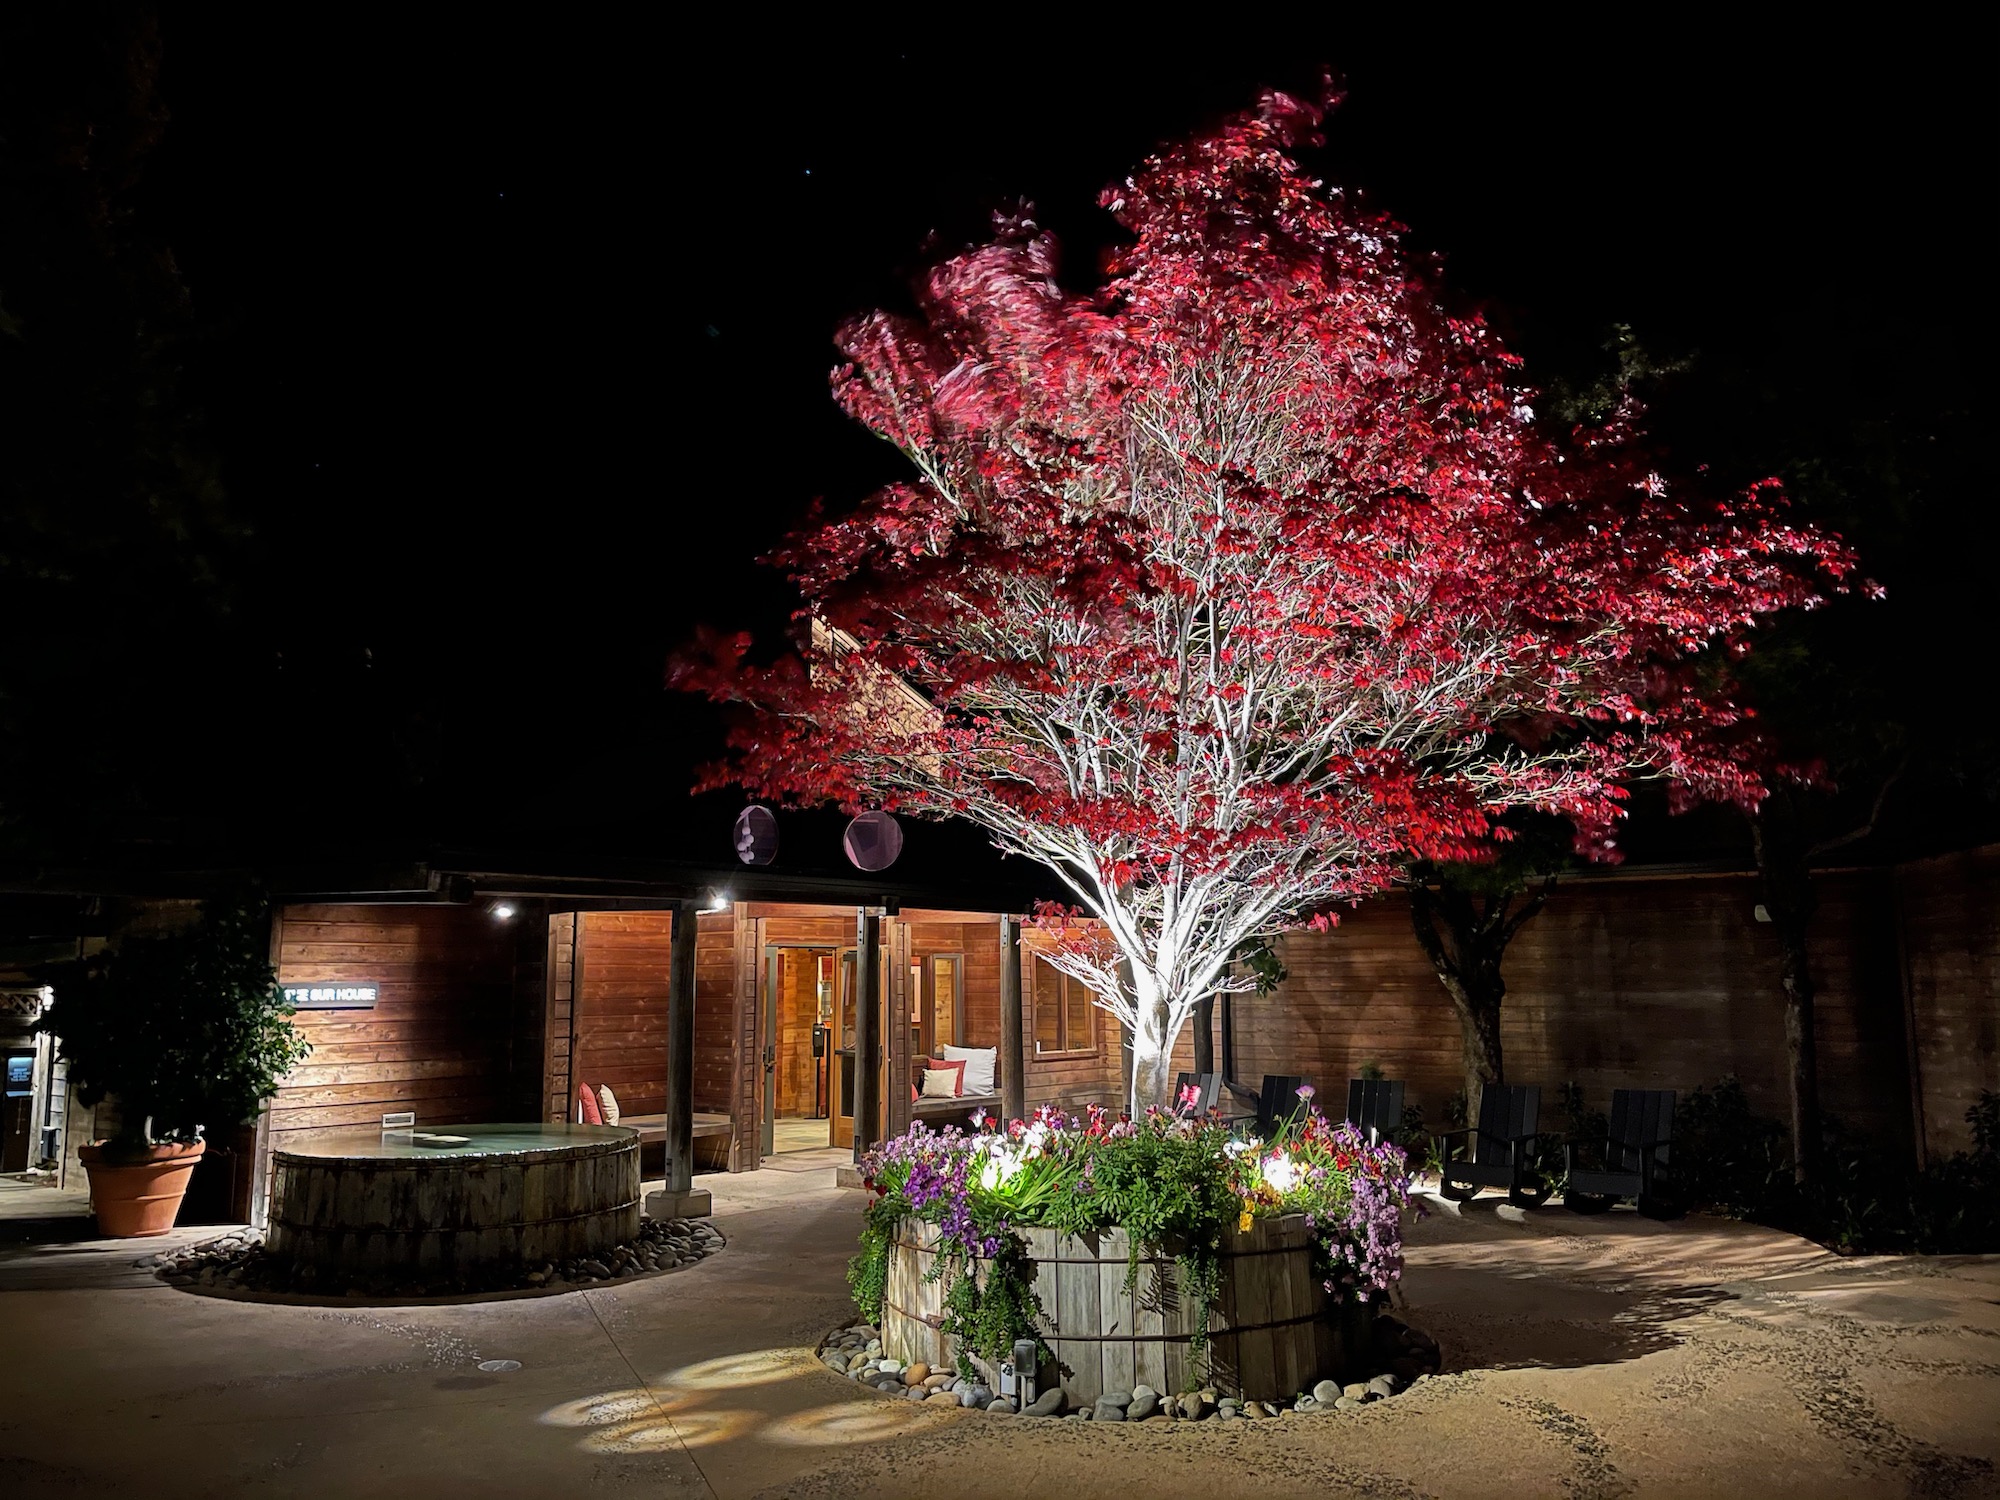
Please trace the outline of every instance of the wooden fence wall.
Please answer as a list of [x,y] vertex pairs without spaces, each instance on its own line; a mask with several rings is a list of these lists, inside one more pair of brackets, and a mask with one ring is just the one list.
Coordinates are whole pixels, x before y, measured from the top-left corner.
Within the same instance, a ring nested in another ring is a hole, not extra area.
[[[1734,1074],[1758,1111],[1782,1120],[1788,1114],[1782,1008],[1772,928],[1756,920],[1757,882],[1742,875],[1573,880],[1519,933],[1507,956],[1502,1048],[1509,1081],[1544,1085],[1546,1107],[1557,1086],[1574,1080],[1600,1109],[1614,1087],[1697,1087]],[[1963,1112],[1981,1087],[2000,1088],[1995,1046],[2000,857],[1984,852],[1902,869],[1832,873],[1817,881],[1820,906],[1810,933],[1817,980],[1817,1040],[1822,1106],[1858,1132],[1912,1146],[1911,1038],[1925,1091],[1924,1134],[1932,1150],[1964,1144]],[[1272,996],[1236,999],[1237,1075],[1252,1083],[1263,1073],[1304,1073],[1338,1096],[1365,1062],[1405,1080],[1433,1126],[1462,1080],[1460,1028],[1437,979],[1414,942],[1406,900],[1391,895],[1365,904],[1328,934],[1292,934],[1278,946],[1289,976]]]
[[1914,1107],[1930,1154],[1967,1148],[1972,1143],[1965,1116],[1982,1089],[2000,1090],[2000,846],[1903,865],[1895,873],[1895,897],[1903,940],[1901,957],[1908,1000],[1906,1024],[1915,1083]]

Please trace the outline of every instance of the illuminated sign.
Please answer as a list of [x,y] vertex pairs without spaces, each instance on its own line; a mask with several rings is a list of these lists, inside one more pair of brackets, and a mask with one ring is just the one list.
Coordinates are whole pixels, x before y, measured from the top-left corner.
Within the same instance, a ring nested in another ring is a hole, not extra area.
[[379,997],[379,983],[372,981],[321,981],[312,983],[285,984],[281,986],[286,1001],[297,1009],[375,1008]]

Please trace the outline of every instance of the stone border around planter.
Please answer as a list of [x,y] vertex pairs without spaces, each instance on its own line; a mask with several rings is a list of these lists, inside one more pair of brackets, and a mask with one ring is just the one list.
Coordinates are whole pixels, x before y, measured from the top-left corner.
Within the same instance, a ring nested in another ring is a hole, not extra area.
[[1162,1393],[1144,1385],[1100,1396],[1091,1408],[1065,1411],[1066,1397],[1059,1386],[1046,1392],[1023,1414],[982,1382],[931,1368],[921,1361],[906,1365],[884,1354],[879,1330],[864,1321],[833,1329],[813,1351],[827,1369],[892,1399],[961,1407],[1001,1416],[1111,1422],[1208,1422],[1223,1423],[1352,1410],[1401,1394],[1428,1381],[1442,1365],[1439,1347],[1426,1333],[1383,1315],[1373,1325],[1375,1363],[1383,1368],[1369,1379],[1341,1384],[1324,1379],[1289,1402],[1250,1402],[1210,1386],[1181,1393]]
[[703,1260],[726,1246],[724,1235],[703,1219],[643,1219],[638,1236],[600,1255],[547,1263],[479,1284],[454,1285],[445,1279],[375,1273],[340,1279],[321,1277],[313,1267],[296,1268],[271,1256],[256,1230],[238,1230],[183,1249],[165,1251],[134,1262],[168,1284],[194,1293],[242,1299],[316,1303],[389,1300],[445,1303],[554,1294],[668,1274]]

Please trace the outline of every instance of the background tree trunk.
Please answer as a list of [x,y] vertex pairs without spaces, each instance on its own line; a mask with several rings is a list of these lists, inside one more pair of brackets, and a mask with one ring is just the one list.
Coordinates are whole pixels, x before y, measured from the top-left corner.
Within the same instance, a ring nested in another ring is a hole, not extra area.
[[1464,1084],[1469,1119],[1475,1119],[1480,1092],[1485,1083],[1504,1083],[1504,1062],[1499,1020],[1506,987],[1495,966],[1463,989],[1463,996],[1452,996],[1461,1023]]
[[1501,969],[1505,951],[1514,934],[1544,905],[1556,882],[1551,875],[1517,907],[1513,903],[1518,892],[1505,891],[1480,900],[1444,882],[1434,888],[1423,878],[1414,874],[1409,883],[1413,931],[1452,1002],[1461,1026],[1463,1074],[1468,1120],[1476,1119],[1479,1097],[1484,1084],[1505,1082],[1500,1022],[1506,986]]

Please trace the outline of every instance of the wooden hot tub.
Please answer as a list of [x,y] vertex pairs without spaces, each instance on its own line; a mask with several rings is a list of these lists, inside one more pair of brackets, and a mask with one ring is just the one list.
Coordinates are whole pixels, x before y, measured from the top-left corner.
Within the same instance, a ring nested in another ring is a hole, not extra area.
[[[1126,1291],[1130,1248],[1125,1230],[1070,1237],[1045,1229],[1021,1230],[1036,1268],[1034,1287],[1046,1315],[1040,1330],[1057,1363],[1037,1376],[1042,1387],[1059,1380],[1072,1405],[1089,1406],[1101,1393],[1144,1384],[1172,1394],[1210,1383],[1249,1399],[1288,1399],[1325,1378],[1350,1378],[1366,1355],[1376,1304],[1334,1305],[1313,1270],[1311,1240],[1301,1215],[1257,1219],[1246,1234],[1224,1232],[1217,1305],[1209,1311],[1207,1348],[1196,1356],[1190,1345],[1199,1312],[1172,1259],[1141,1255],[1136,1285]],[[947,1281],[926,1279],[936,1259],[937,1226],[905,1218],[892,1245],[882,1330],[885,1354],[952,1369],[957,1342],[938,1331]]]
[[637,1236],[641,1214],[638,1134],[622,1127],[553,1124],[435,1126],[437,1132],[466,1138],[463,1144],[440,1147],[405,1144],[374,1130],[330,1132],[309,1136],[274,1151],[267,1249],[275,1256],[342,1275],[414,1271],[444,1277],[475,1277],[486,1271],[597,1253]]

